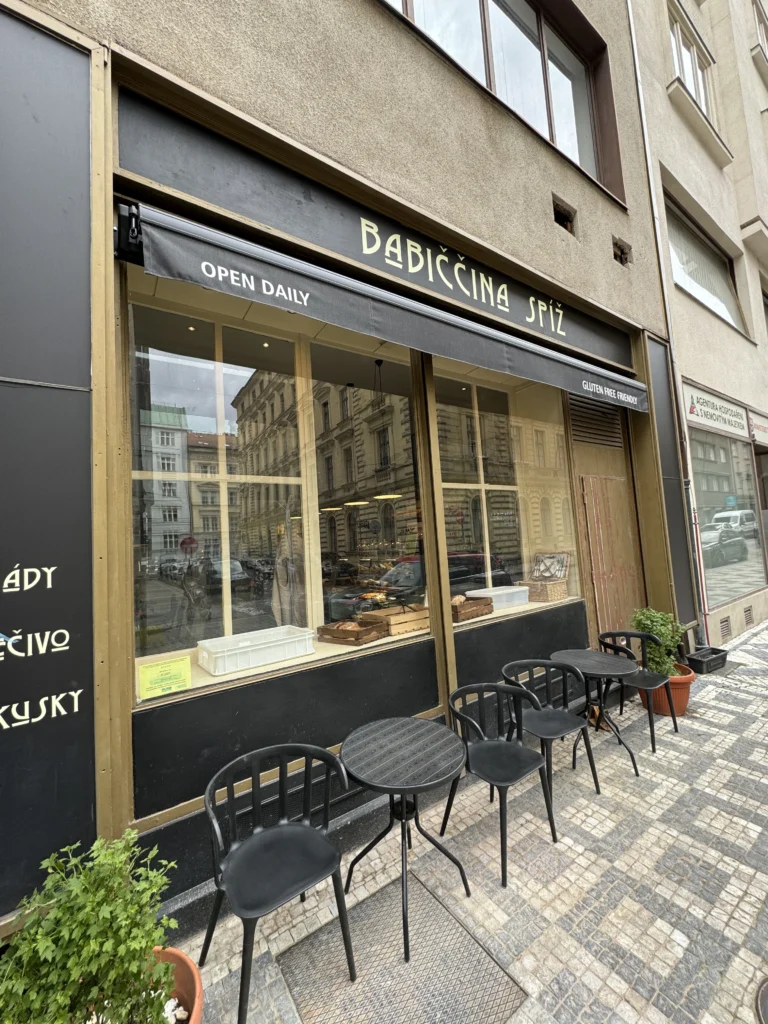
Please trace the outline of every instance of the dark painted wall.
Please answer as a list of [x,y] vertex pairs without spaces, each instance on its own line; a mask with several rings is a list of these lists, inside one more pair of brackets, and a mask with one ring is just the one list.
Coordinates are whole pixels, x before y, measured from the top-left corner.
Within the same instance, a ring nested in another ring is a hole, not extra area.
[[0,912],[5,914],[39,881],[39,862],[56,848],[79,841],[88,846],[95,836],[91,537],[89,56],[14,18],[0,12],[0,440],[4,481],[0,518]]
[[588,647],[588,631],[584,601],[574,601],[548,609],[515,616],[474,628],[456,631],[454,635],[459,686],[502,681],[501,669],[508,661],[530,659],[548,659],[553,651]]
[[692,583],[690,553],[686,525],[687,514],[685,506],[680,461],[677,424],[675,414],[671,370],[666,345],[649,337],[648,342],[654,410],[658,436],[667,522],[678,614],[683,623],[693,622],[697,619],[696,602]]
[[410,716],[434,707],[439,703],[433,639],[410,644],[225,690],[191,696],[188,700],[138,710],[133,717],[133,739],[135,810],[137,819],[201,795],[211,777],[229,761],[248,751],[283,742],[307,742],[324,748],[341,742],[353,728],[376,719],[396,715]]

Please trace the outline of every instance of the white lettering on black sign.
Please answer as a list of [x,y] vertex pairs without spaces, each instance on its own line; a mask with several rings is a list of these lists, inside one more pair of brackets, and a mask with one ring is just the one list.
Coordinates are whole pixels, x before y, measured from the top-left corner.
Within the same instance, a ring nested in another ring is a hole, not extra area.
[[248,274],[243,271],[205,261],[201,261],[201,270],[206,278],[220,282],[228,282],[235,287],[258,294],[273,296],[277,299],[281,299],[299,306],[306,307],[312,293],[279,283],[275,283],[265,278],[259,278],[254,274]]

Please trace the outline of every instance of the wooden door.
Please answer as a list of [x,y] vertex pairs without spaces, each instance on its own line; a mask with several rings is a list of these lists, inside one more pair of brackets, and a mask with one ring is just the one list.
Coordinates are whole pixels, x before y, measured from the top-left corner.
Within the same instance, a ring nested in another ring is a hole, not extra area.
[[619,408],[601,407],[595,403],[571,399],[570,405],[581,556],[591,644],[597,643],[597,633],[614,629],[629,629],[633,611],[646,603],[634,491],[624,414]]

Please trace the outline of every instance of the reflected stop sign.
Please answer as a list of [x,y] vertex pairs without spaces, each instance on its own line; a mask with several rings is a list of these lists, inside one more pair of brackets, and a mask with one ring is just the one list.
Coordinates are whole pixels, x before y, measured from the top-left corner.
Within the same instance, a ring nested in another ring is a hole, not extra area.
[[187,557],[194,555],[197,552],[199,545],[196,539],[192,536],[185,536],[180,542],[179,546],[183,554]]

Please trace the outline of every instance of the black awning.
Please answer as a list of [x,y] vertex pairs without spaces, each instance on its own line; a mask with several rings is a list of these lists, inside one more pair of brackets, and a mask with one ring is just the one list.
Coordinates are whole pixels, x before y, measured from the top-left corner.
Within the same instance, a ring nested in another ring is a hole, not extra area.
[[547,384],[585,397],[639,411],[648,412],[647,389],[642,383],[510,334],[481,325],[419,302],[143,205],[140,214],[145,270],[151,275],[188,282],[256,302],[304,314],[309,317],[414,349]]

